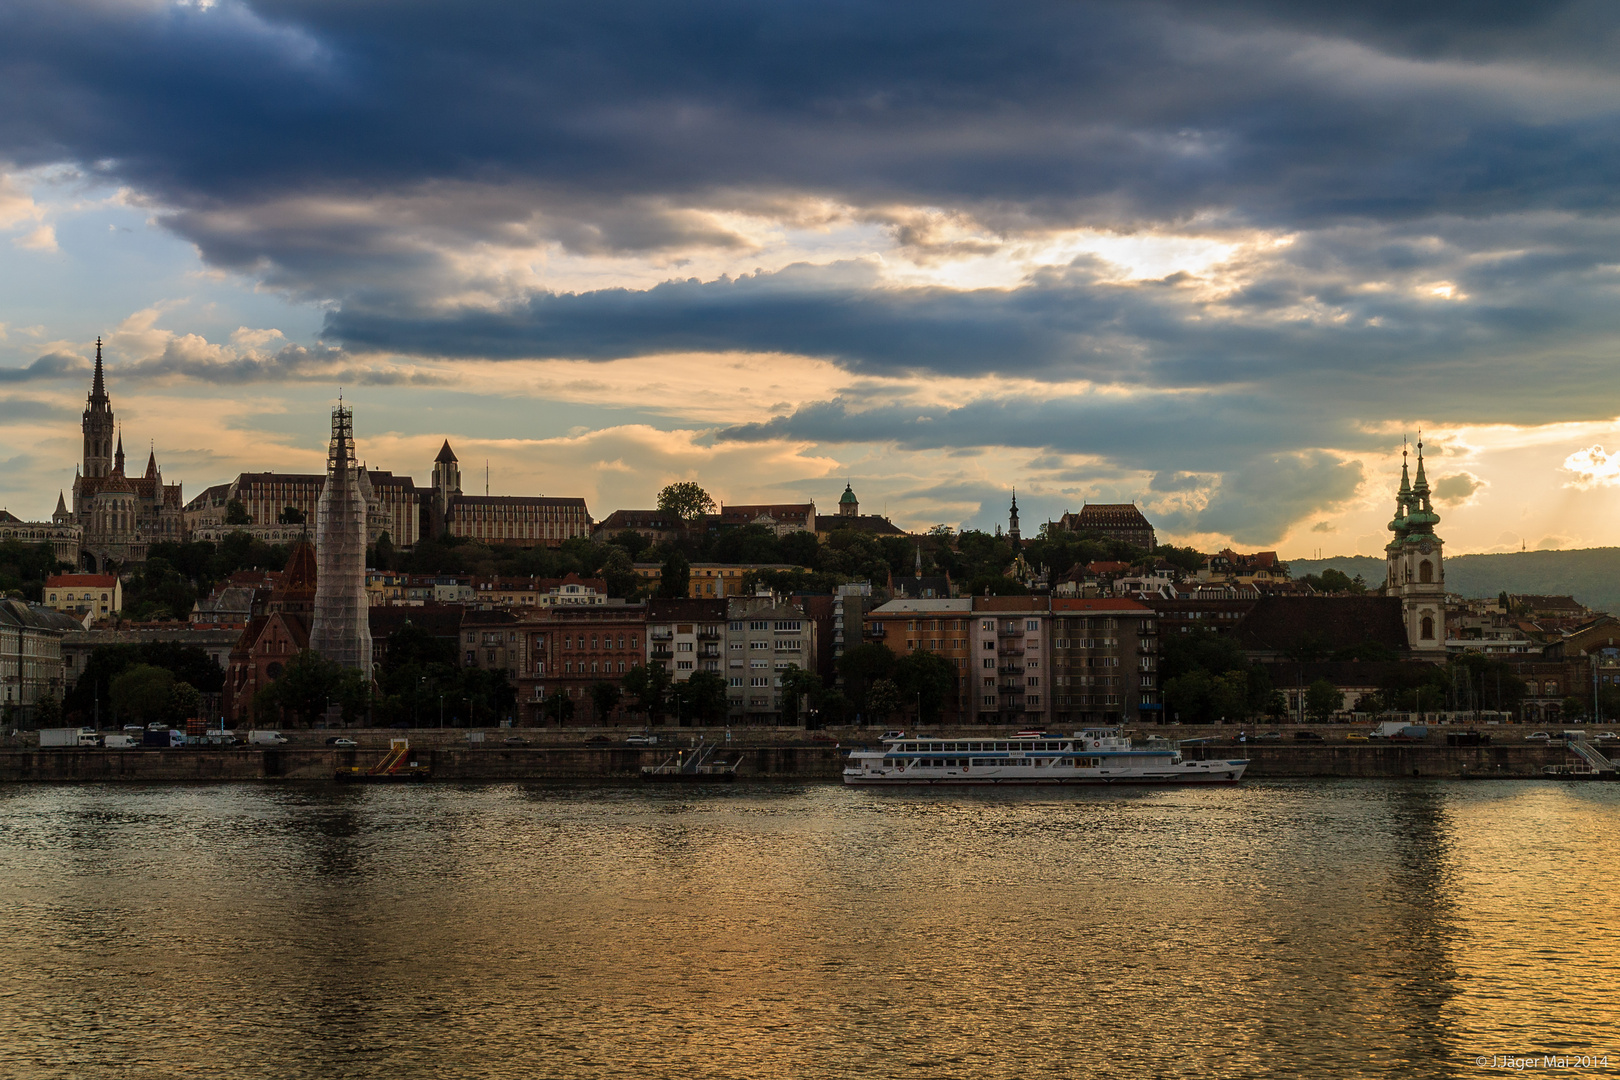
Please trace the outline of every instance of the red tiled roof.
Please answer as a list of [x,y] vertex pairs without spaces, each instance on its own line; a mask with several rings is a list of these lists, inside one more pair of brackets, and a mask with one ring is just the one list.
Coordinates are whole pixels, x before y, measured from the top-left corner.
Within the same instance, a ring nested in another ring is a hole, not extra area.
[[114,575],[92,574],[66,574],[47,577],[45,588],[111,588],[117,584],[118,578]]

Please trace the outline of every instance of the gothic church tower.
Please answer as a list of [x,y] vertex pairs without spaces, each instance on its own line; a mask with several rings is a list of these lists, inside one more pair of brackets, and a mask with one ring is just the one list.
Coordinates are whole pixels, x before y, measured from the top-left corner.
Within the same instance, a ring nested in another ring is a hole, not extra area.
[[1442,556],[1443,543],[1433,532],[1440,519],[1432,507],[1429,488],[1424,467],[1422,439],[1417,444],[1417,467],[1415,483],[1410,482],[1404,451],[1401,484],[1397,496],[1396,516],[1388,525],[1394,537],[1386,547],[1387,562],[1386,594],[1400,599],[1403,619],[1409,644],[1415,653],[1436,657],[1445,657],[1445,592]]
[[93,382],[82,421],[83,439],[83,476],[90,478],[105,478],[113,472],[115,425],[114,416],[105,387],[101,338],[97,338]]

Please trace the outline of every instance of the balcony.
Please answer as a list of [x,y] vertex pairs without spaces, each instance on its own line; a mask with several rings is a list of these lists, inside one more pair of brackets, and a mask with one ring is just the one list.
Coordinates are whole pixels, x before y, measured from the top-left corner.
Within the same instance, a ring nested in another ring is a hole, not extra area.
[[999,675],[1021,675],[1025,669],[1020,665],[1004,665],[997,669]]
[[714,630],[701,630],[695,635],[699,641],[720,641],[723,635],[720,631]]
[[867,637],[880,639],[886,637],[886,631],[883,625],[879,624],[872,624],[867,629]]
[[999,655],[1003,657],[1014,656],[1024,656],[1024,650],[1020,645],[1004,644],[997,650]]
[[1000,628],[997,631],[997,637],[1023,637],[1026,632],[1022,629]]
[[665,649],[653,648],[650,653],[651,660],[667,660],[673,658],[673,650]]
[[673,636],[673,631],[665,629],[653,629],[648,632],[649,639],[656,641],[665,641],[672,640]]

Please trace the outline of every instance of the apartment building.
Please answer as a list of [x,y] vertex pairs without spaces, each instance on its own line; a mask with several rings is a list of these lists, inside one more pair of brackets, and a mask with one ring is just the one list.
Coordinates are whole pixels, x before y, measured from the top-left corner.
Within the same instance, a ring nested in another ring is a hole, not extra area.
[[1158,621],[1156,612],[1146,605],[1126,598],[1053,598],[1052,603],[1052,664],[1055,694],[1054,715],[1057,724],[1075,726],[1163,721],[1163,707],[1158,680]]
[[607,723],[612,718],[595,716],[588,688],[599,681],[618,684],[631,668],[645,662],[646,605],[640,604],[592,606],[556,606],[536,610],[521,622],[518,634],[520,651],[517,670],[520,722],[532,724],[546,723],[542,710],[547,699],[561,693],[574,703],[573,724]]
[[653,599],[647,602],[646,664],[660,666],[670,673],[673,682],[687,682],[697,670],[721,674],[728,616],[726,601],[720,600],[674,599]]
[[816,664],[814,623],[801,606],[785,602],[771,594],[727,600],[728,621],[725,642],[725,666],[730,714],[734,722],[765,725],[781,722],[781,673],[790,666],[813,671]]
[[1051,661],[1050,602],[1046,597],[972,597],[970,714],[981,724],[1011,726],[1044,730],[1051,721],[1053,680]]

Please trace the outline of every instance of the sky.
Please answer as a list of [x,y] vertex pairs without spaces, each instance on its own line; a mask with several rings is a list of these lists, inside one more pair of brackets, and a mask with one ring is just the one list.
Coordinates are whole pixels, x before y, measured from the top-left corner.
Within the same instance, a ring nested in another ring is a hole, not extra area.
[[27,521],[47,517],[81,457],[78,426],[98,334],[132,470],[151,452],[188,498],[245,470],[319,471],[334,401],[352,403],[361,456],[424,484],[444,438],[461,458],[465,489],[495,493],[584,496],[593,515],[651,506],[664,483],[692,478],[725,503],[812,500],[829,513],[848,482],[867,511],[909,528],[1002,526],[1015,488],[1025,532],[1087,502],[1138,502],[1166,541],[1311,557],[1381,552],[1405,445],[1421,437],[1450,553],[1609,545],[1620,523],[1620,303],[1620,7],[1602,2],[1336,0],[982,4],[691,0],[687,3],[375,0],[11,0],[0,9],[0,504]]

